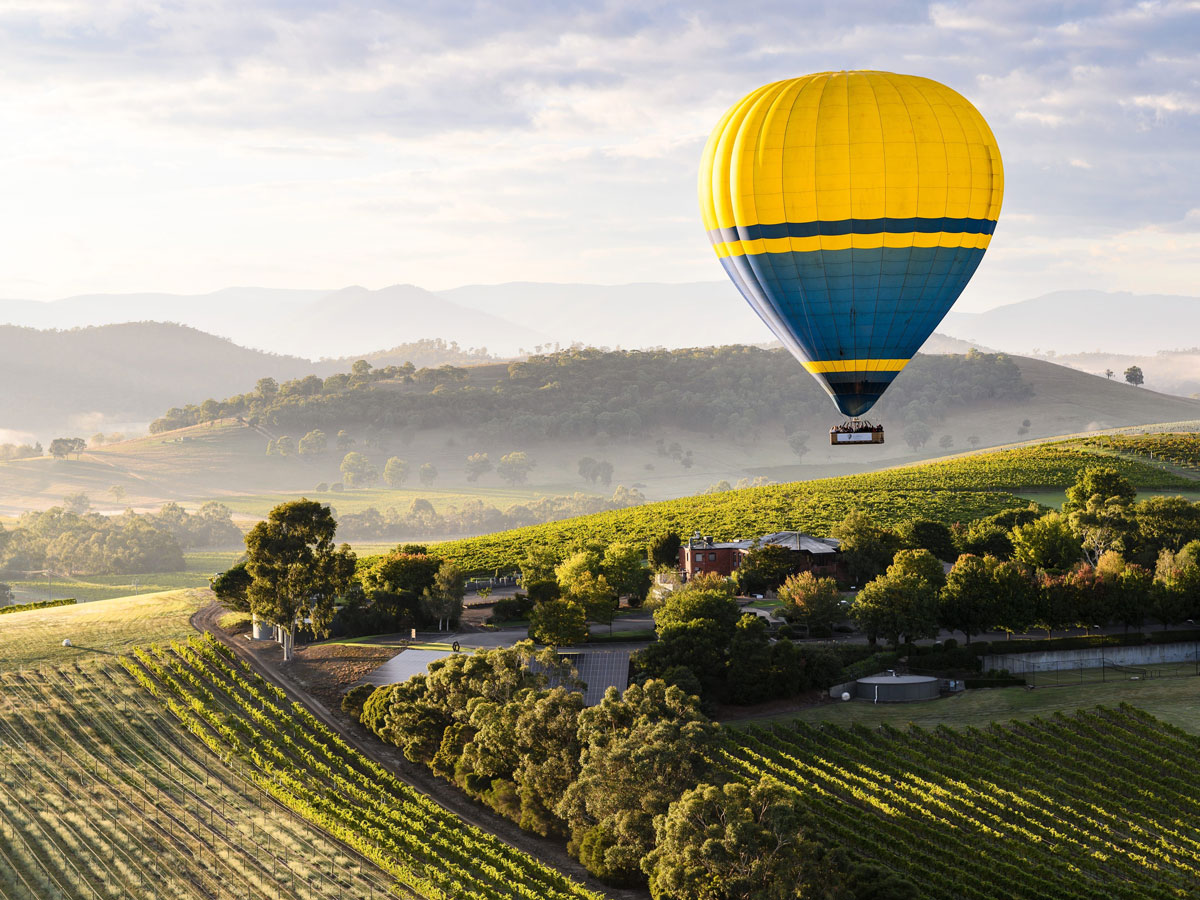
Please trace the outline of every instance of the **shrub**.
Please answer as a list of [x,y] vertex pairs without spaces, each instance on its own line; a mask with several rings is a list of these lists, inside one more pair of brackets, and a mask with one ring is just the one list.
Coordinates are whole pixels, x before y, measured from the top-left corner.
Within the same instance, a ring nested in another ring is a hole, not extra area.
[[351,688],[345,693],[341,702],[341,710],[346,713],[356,722],[361,722],[364,706],[376,689],[376,686],[369,684],[360,684]]
[[528,619],[534,607],[534,601],[524,593],[517,593],[512,596],[499,599],[495,603],[489,621],[494,624],[508,621]]

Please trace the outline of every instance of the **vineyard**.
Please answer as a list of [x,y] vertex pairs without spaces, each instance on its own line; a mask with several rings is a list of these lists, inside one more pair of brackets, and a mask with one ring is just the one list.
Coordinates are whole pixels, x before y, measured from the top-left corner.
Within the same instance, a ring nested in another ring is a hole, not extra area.
[[236,759],[219,756],[179,727],[175,719],[118,666],[110,663],[6,674],[0,682],[0,896],[6,900],[210,898],[254,900],[317,900],[333,896],[364,900],[386,897],[395,881],[375,865],[328,838],[320,829],[275,802],[257,786],[251,769]]
[[670,530],[685,536],[698,532],[724,540],[751,537],[782,530],[798,530],[824,536],[854,508],[862,509],[886,527],[917,517],[953,524],[1029,505],[1009,492],[1021,489],[1070,486],[1083,469],[1098,465],[1115,467],[1136,486],[1147,488],[1196,488],[1197,482],[1140,460],[1096,453],[1072,444],[1053,444],[984,454],[866,474],[744,489],[655,503],[439,544],[437,552],[473,572],[514,569],[531,544],[564,548],[581,541],[642,543],[652,536]]
[[0,896],[12,900],[64,898],[230,898],[306,900],[398,896],[430,898],[591,898],[595,896],[554,870],[465,823],[350,748],[302,707],[254,674],[213,638],[135,650],[132,658],[102,664],[6,674],[0,682]]
[[1114,467],[1137,488],[1195,488],[1197,482],[1140,460],[1091,452],[1085,445],[1065,442],[992,452],[866,474],[827,480],[832,486],[842,482],[878,489],[963,490],[1012,490],[1043,488],[1064,488],[1070,486],[1082,470],[1094,466]]
[[1088,438],[1082,443],[1106,451],[1133,455],[1190,469],[1200,469],[1200,433],[1157,433],[1140,435],[1111,435]]
[[1097,897],[1138,899],[1195,896],[1200,879],[1200,801],[1194,787],[1199,740],[1128,706],[964,731],[822,726],[755,727],[730,731],[717,765],[731,777],[754,781],[768,774],[796,791],[825,839],[904,874],[928,900],[1055,898],[1074,900]]

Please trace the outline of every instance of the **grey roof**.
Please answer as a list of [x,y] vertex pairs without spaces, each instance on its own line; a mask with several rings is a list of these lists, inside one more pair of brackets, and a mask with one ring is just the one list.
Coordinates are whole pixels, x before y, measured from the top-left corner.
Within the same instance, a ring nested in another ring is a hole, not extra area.
[[[578,647],[559,650],[560,656],[568,656],[585,685],[584,696],[585,705],[590,706],[600,702],[609,686],[616,686],[622,693],[628,685],[630,658],[635,647],[601,648]],[[403,682],[415,675],[428,673],[429,663],[453,654],[453,650],[426,650],[406,649],[365,676],[361,681],[379,686]]]
[[453,650],[426,650],[406,649],[366,675],[362,681],[379,686],[403,682],[415,675],[427,673],[429,664],[434,661],[453,654]]
[[804,551],[814,554],[835,553],[840,545],[839,539],[814,537],[797,531],[783,531],[766,535],[754,540],[746,540],[727,542],[719,542],[696,544],[690,541],[688,546],[697,549],[737,549],[748,550],[756,544],[767,544],[783,546],[793,550]]

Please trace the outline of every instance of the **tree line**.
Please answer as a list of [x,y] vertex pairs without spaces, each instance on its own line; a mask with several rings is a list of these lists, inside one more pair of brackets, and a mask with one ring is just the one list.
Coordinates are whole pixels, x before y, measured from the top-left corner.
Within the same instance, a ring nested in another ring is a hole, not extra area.
[[180,571],[185,568],[183,549],[203,547],[226,547],[241,540],[241,531],[233,524],[231,511],[222,504],[210,501],[193,514],[174,503],[168,503],[156,514],[139,514],[129,511],[117,516],[109,516],[57,506],[41,512],[27,512],[19,518],[15,528],[0,531],[0,571],[15,573],[49,570],[68,575],[131,574]]
[[370,507],[357,513],[337,514],[339,526],[344,537],[356,540],[392,540],[488,533],[600,512],[627,508],[645,503],[645,499],[640,491],[619,486],[609,498],[583,494],[546,496],[511,505],[502,510],[480,499],[473,499],[439,512],[427,498],[415,498],[404,512],[391,507],[383,511]]
[[[1047,512],[1036,507],[1008,511],[953,527],[919,520],[895,530],[884,529],[860,512],[853,512],[832,532],[839,538],[854,582],[864,585],[851,602],[844,601],[832,580],[772,573],[789,619],[825,629],[848,616],[873,639],[884,638],[893,644],[936,635],[940,629],[962,632],[967,642],[987,630],[1021,634],[1039,628],[1048,634],[1072,628],[1095,629],[1115,625],[1135,631],[1154,621],[1166,629],[1200,615],[1200,505],[1179,497],[1153,497],[1137,502],[1135,488],[1113,467],[1093,467],[1082,471],[1069,489],[1061,512]],[[941,561],[954,562],[947,574]]]
[[[512,363],[503,371],[494,366],[470,368],[445,365],[418,369],[411,365],[374,368],[365,360],[356,361],[349,372],[322,378],[314,376],[278,383],[266,377],[247,393],[171,409],[150,425],[153,433],[234,416],[294,435],[316,429],[329,434],[349,427],[415,431],[452,427],[488,434],[503,426],[530,441],[595,436],[627,438],[647,429],[673,427],[704,434],[738,437],[778,428],[779,420],[790,422],[788,435],[828,421],[828,398],[785,351],[739,346],[680,350],[616,351],[575,348]],[[909,421],[937,422],[962,405],[1019,399],[1032,394],[1015,363],[1005,355],[974,352],[965,356],[917,356],[889,395],[897,416]]]

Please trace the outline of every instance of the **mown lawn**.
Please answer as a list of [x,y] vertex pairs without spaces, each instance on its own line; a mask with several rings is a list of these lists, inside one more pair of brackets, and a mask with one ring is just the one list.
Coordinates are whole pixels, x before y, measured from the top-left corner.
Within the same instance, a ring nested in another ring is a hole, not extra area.
[[[9,671],[48,663],[59,665],[91,657],[124,653],[136,645],[187,637],[195,633],[188,622],[192,614],[212,600],[209,590],[189,589],[110,599],[78,605],[11,613],[0,616],[0,671]],[[62,647],[63,639],[71,639],[72,647]]]
[[985,726],[995,721],[1026,720],[1100,705],[1114,707],[1124,702],[1145,710],[1160,719],[1195,734],[1200,734],[1200,676],[1184,676],[1144,680],[1126,680],[1074,686],[1048,687],[1031,690],[1021,687],[973,690],[937,700],[895,704],[875,704],[861,700],[831,702],[795,713],[745,721],[757,723],[797,720],[813,723],[826,722],[842,725],[858,723],[873,726],[886,723],[899,728],[912,724],[927,728],[945,725],[952,727]]

